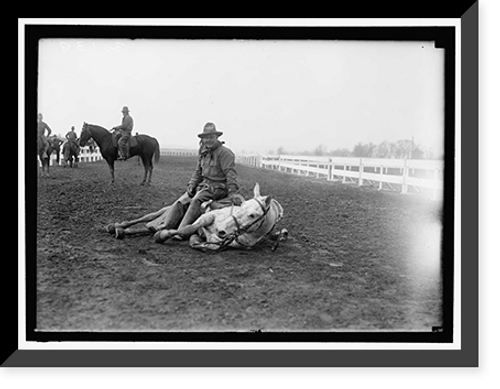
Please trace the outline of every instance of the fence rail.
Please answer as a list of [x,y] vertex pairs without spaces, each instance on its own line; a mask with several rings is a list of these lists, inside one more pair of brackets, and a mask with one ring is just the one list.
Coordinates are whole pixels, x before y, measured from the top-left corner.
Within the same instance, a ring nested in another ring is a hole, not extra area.
[[[103,159],[98,147],[95,147],[91,150],[89,146],[81,147],[78,159],[80,163],[96,162]],[[53,153],[50,157],[50,161],[49,159],[50,166],[62,166],[65,164],[62,151],[62,146],[61,151],[59,157],[59,162],[57,162],[57,156]],[[41,163],[39,159],[38,161],[39,167],[41,167]]]
[[177,156],[197,156],[198,154],[198,150],[192,149],[160,149],[160,155]]
[[276,156],[270,155],[262,156],[239,156],[237,160],[239,163],[258,168],[269,169],[301,175],[322,178],[332,181],[340,181],[344,183],[353,183],[360,186],[367,184],[374,186],[378,186],[378,190],[386,188],[397,191],[396,184],[402,193],[407,193],[411,190],[420,193],[422,189],[432,191],[432,198],[436,198],[441,194],[443,187],[443,177],[444,165],[442,160],[422,160],[400,159],[366,158],[338,157],[315,157],[282,155]]

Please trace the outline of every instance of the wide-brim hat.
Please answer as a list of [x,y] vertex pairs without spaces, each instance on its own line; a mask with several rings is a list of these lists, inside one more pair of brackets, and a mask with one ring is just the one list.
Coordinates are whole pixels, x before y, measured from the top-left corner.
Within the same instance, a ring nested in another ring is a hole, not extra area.
[[199,134],[198,133],[198,137],[202,138],[206,136],[213,135],[220,136],[224,133],[220,131],[217,131],[215,124],[211,123],[206,123],[203,129],[203,132]]
[[129,112],[129,110],[128,106],[125,106],[123,107],[121,112]]

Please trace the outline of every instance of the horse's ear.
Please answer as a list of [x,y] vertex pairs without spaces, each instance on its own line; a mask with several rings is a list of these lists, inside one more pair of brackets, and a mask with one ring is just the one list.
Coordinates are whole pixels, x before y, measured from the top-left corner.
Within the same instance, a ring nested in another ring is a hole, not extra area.
[[254,189],[254,198],[260,197],[260,187],[259,183],[256,183]]
[[271,195],[267,195],[269,196],[266,196],[265,201],[266,208],[268,208],[270,206],[272,199]]

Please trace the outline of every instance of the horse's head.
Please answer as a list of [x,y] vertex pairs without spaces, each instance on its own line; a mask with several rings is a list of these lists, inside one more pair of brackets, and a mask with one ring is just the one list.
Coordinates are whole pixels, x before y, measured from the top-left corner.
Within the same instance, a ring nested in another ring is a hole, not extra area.
[[217,235],[223,239],[231,234],[238,233],[250,233],[257,230],[262,225],[269,210],[271,202],[271,196],[262,196],[260,193],[260,187],[257,182],[254,188],[254,195],[253,199],[243,202],[240,207],[237,207],[231,215],[232,216],[224,221],[217,230]]
[[79,144],[81,147],[85,146],[88,141],[92,136],[92,135],[89,128],[89,124],[85,122],[84,122],[82,127],[81,134],[79,140]]

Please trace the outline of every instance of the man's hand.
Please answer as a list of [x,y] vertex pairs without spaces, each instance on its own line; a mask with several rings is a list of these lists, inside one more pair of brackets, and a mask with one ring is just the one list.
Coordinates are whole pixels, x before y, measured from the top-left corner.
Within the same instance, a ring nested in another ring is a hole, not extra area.
[[191,184],[189,184],[187,188],[187,192],[189,196],[189,197],[193,198],[196,193],[196,186]]

